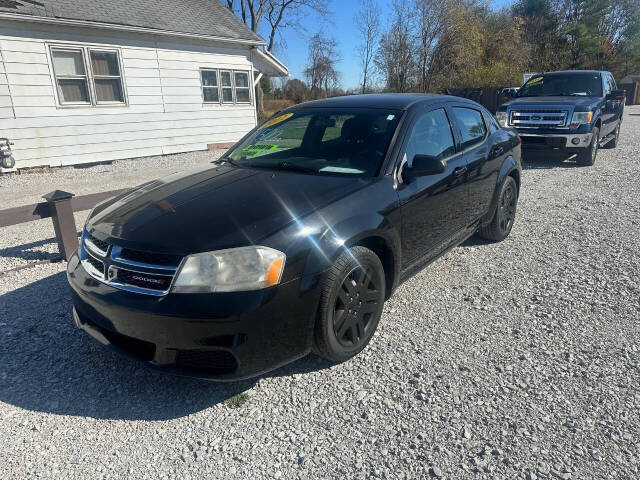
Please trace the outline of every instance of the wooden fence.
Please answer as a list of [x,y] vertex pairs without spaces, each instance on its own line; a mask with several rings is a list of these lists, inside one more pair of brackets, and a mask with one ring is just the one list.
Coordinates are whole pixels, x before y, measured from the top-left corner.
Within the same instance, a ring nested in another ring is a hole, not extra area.
[[121,189],[80,196],[76,197],[73,193],[57,190],[43,196],[45,202],[7,209],[0,211],[0,228],[46,218],[52,218],[59,251],[61,255],[65,260],[69,259],[78,246],[77,230],[73,213],[90,209],[99,203],[107,199],[123,193],[131,189]]

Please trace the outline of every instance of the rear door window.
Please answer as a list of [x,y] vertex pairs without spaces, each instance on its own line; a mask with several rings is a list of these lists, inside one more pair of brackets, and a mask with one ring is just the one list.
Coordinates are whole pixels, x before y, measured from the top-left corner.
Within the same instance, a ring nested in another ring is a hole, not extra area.
[[461,107],[454,107],[453,110],[456,121],[460,129],[462,137],[462,150],[467,149],[476,145],[482,143],[487,133],[487,129],[480,111],[471,108]]

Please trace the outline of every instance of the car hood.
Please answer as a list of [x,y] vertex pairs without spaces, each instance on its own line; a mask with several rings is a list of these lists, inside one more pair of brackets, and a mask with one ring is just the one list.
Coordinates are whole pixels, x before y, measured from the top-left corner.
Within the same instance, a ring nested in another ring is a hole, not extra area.
[[370,181],[355,177],[312,175],[281,171],[240,168],[225,164],[173,175],[138,187],[125,195],[97,207],[87,224],[87,230],[96,237],[131,248],[147,249],[165,253],[186,254],[254,244],[313,211],[318,209],[365,186]]
[[570,96],[542,96],[540,97],[528,97],[516,98],[504,104],[505,107],[519,106],[531,106],[533,107],[543,105],[554,105],[563,106],[570,105],[575,107],[586,108],[598,102],[598,99],[594,97]]

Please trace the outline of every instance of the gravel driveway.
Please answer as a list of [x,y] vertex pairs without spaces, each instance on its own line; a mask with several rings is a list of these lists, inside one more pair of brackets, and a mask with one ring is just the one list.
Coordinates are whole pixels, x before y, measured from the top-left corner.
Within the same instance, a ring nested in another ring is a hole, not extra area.
[[[455,249],[400,287],[386,306],[381,325],[370,346],[354,360],[335,366],[311,356],[256,380],[232,384],[215,384],[157,374],[102,348],[73,326],[63,263],[43,265],[0,276],[0,478],[309,478],[359,478],[640,479],[640,114],[640,107],[627,107],[619,149],[601,151],[595,168],[578,167],[572,162],[527,161],[516,224],[510,237],[502,244],[487,244],[475,238]],[[46,220],[0,230],[0,270],[52,256],[51,228]],[[24,175],[0,181],[0,186],[19,191]],[[28,181],[52,185],[55,176],[35,175]]]

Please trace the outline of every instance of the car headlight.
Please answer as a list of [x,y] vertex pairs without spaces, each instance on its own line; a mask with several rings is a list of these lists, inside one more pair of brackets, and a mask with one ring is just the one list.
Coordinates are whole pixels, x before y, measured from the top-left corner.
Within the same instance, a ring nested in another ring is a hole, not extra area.
[[574,112],[572,117],[571,126],[579,126],[583,124],[590,124],[593,117],[593,111],[587,112]]
[[202,253],[188,256],[183,262],[172,287],[172,293],[204,293],[258,290],[277,285],[280,281],[284,267],[286,257],[284,253],[271,248],[259,246],[252,246]]
[[508,126],[507,121],[507,115],[506,111],[497,111],[495,117],[498,122],[502,127],[506,127]]

